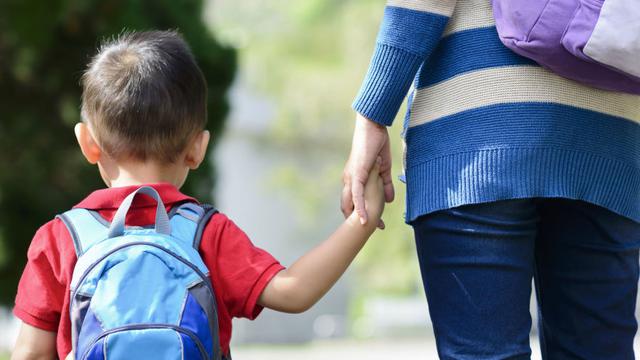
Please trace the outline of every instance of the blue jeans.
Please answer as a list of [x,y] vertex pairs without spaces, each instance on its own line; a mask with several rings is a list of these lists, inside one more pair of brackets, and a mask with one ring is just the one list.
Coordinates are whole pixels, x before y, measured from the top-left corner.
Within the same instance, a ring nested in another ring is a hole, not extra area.
[[541,351],[544,359],[617,359],[634,360],[633,341],[637,326],[634,314],[638,287],[640,234],[640,224],[602,208],[585,202],[563,199],[519,199],[464,206],[424,215],[413,222],[420,265],[440,359],[529,359],[531,352],[529,344],[531,321],[529,310],[532,278],[534,279],[538,304]]

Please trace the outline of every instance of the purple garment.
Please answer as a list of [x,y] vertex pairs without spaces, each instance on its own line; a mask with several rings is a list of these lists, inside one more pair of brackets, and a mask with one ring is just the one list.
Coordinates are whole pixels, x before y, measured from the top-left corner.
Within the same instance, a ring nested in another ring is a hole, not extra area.
[[640,95],[640,78],[593,59],[585,54],[584,50],[589,41],[598,21],[605,0],[492,0],[497,29],[503,43],[518,54],[532,59],[560,75],[598,88]]
[[589,62],[595,62],[591,58],[584,54],[584,49],[591,36],[591,35],[598,20],[602,6],[602,2],[581,1],[581,4],[576,11],[573,19],[568,25],[567,29],[562,39],[562,44],[571,54]]

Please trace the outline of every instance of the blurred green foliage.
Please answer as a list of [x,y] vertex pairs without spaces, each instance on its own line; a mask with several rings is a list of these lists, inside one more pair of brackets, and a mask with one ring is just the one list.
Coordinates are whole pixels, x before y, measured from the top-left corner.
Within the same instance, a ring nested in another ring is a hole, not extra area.
[[[208,13],[221,40],[234,44],[239,51],[240,79],[276,103],[275,118],[264,141],[295,154],[302,159],[301,164],[284,164],[274,170],[275,185],[292,196],[299,213],[309,220],[316,233],[312,241],[319,241],[317,219],[338,213],[341,173],[349,152],[355,115],[350,105],[356,94],[367,69],[384,8],[384,2],[364,0],[321,0],[287,1],[257,0],[248,1],[216,0]],[[376,232],[356,261],[356,275],[354,285],[356,299],[373,295],[411,295],[422,292],[417,261],[411,228],[403,223],[405,186],[396,179],[396,201],[387,206],[383,217],[387,225],[387,230]],[[394,175],[402,172],[401,110],[395,125],[390,129],[394,159]]]
[[[228,108],[225,95],[234,77],[236,62],[235,51],[218,43],[202,19],[203,0],[1,0],[0,5],[0,303],[10,304],[14,297],[17,281],[23,268],[30,239],[39,226],[76,203],[92,190],[103,187],[96,168],[86,164],[77,148],[72,130],[75,123],[79,122],[80,88],[78,82],[87,62],[101,40],[119,34],[122,30],[178,29],[188,41],[207,79],[209,86],[209,129],[215,135],[220,135]],[[212,191],[214,173],[211,162],[207,162],[200,170],[191,175],[184,191],[207,201]]]

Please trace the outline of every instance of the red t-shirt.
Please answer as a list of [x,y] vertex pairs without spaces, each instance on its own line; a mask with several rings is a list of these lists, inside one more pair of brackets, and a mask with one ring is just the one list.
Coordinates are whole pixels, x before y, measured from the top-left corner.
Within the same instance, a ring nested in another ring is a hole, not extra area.
[[[253,319],[261,312],[262,307],[256,303],[260,295],[273,276],[284,268],[277,260],[265,251],[254,246],[245,233],[223,214],[218,213],[213,216],[204,230],[199,251],[210,272],[217,302],[221,345],[224,352],[228,354],[232,328],[232,317],[241,317]],[[71,350],[71,327],[69,313],[70,285],[76,258],[73,242],[64,224],[57,218],[43,225],[36,233],[28,250],[28,261],[19,284],[13,313],[27,324],[48,331],[57,332],[57,350],[59,358],[64,358]],[[139,186],[98,189],[74,207],[95,210],[109,222],[123,199]],[[142,226],[152,224],[155,218],[155,201],[145,196],[136,198],[127,217],[127,224]],[[175,204],[194,199],[183,194],[172,184],[152,184],[160,195],[168,210]]]

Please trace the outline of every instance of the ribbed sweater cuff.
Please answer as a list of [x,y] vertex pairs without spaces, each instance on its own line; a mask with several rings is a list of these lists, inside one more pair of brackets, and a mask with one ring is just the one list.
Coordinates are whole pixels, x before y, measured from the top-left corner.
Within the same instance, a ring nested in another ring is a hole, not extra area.
[[386,126],[391,125],[406,95],[416,73],[423,59],[416,55],[395,47],[378,43],[374,52],[367,74],[360,90],[352,106],[354,110],[369,119]]

